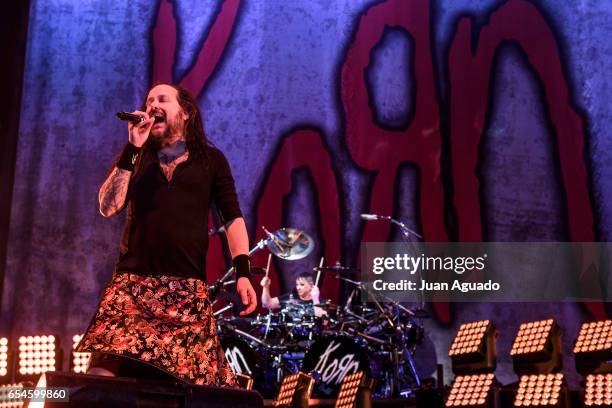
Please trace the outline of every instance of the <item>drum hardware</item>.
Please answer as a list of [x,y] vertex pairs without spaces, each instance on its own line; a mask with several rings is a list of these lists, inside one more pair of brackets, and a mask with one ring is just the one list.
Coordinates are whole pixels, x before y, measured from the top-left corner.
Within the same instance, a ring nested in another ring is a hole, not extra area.
[[[344,375],[351,373],[356,366],[380,380],[373,396],[386,397],[402,394],[414,384],[420,385],[420,378],[414,363],[413,354],[422,336],[422,326],[412,319],[422,317],[422,309],[417,309],[418,313],[386,297],[375,293],[363,282],[348,278],[358,269],[340,265],[324,266],[322,260],[318,267],[312,268],[318,275],[331,272],[336,278],[349,283],[353,288],[344,305],[337,305],[329,301],[318,304],[306,305],[298,300],[284,301],[280,312],[267,314],[235,322],[234,318],[218,318],[219,330],[222,345],[232,369],[245,369],[240,365],[249,365],[254,375],[256,389],[269,396],[276,392],[282,378],[299,370],[319,374],[320,380],[315,386],[318,396],[334,396]],[[283,228],[272,233],[264,228],[267,237],[263,239],[250,251],[250,255],[267,247],[271,255],[288,260],[300,259],[310,254],[314,246],[312,239],[302,231],[290,228]],[[221,291],[232,282],[233,268],[213,285]],[[355,301],[361,293],[367,293],[373,300],[370,308]],[[268,274],[271,259],[269,255],[267,268],[251,268],[254,275]],[[315,317],[312,312],[312,307],[319,307],[329,312],[325,317]],[[231,303],[216,311],[214,316],[219,316],[239,301],[232,299]]]
[[[384,319],[385,324],[389,329],[391,333],[397,333],[398,336],[386,336],[391,337],[391,341],[396,347],[393,368],[394,375],[393,376],[394,383],[392,386],[393,393],[399,395],[400,391],[398,382],[405,377],[405,371],[403,366],[407,364],[409,373],[419,387],[421,383],[420,377],[415,366],[412,354],[407,348],[405,333],[398,326],[400,322],[400,314],[404,313],[409,316],[414,316],[414,312],[395,301],[381,294],[375,293],[369,289],[365,283],[356,281],[351,279],[336,275],[337,278],[353,284],[355,287],[353,291],[363,290],[374,299],[372,302],[379,311],[378,320]],[[406,363],[401,365],[397,356],[400,349]],[[365,335],[370,338],[377,338],[368,333],[368,327],[366,327],[365,332],[358,332],[360,336]],[[391,315],[377,298],[382,298],[391,310]],[[368,320],[368,324],[372,333],[376,331]],[[397,340],[392,337],[399,337]],[[348,310],[343,311],[348,314]],[[354,296],[355,292],[350,295]]]
[[[403,222],[396,220],[390,216],[386,216],[374,214],[361,214],[361,218],[365,220],[370,221],[382,220],[390,222],[392,224],[397,225],[400,230],[401,234],[402,240],[407,246],[409,251],[413,253],[417,253],[415,246],[415,242],[411,239],[414,237],[417,239],[422,240],[423,236],[420,235],[406,226]],[[419,290],[419,309],[424,309],[425,301],[423,290]],[[418,279],[422,281],[422,275],[421,270],[422,269],[418,268]]]
[[355,335],[360,337],[373,343],[375,343],[382,346],[387,347],[392,345],[392,343],[385,341],[362,332],[360,332],[352,328],[348,328],[345,332],[347,334],[355,336]]
[[216,317],[221,314],[227,310],[232,309],[234,305],[233,304],[232,302],[229,302],[227,305],[216,311],[212,314]]

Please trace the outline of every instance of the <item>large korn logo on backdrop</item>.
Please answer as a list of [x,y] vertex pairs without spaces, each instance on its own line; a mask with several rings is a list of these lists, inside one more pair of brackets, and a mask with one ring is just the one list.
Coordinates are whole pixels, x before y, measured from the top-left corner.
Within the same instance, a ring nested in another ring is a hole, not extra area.
[[[487,25],[474,33],[470,17],[459,19],[447,53],[449,92],[446,106],[440,106],[436,96],[438,91],[433,64],[430,11],[432,6],[428,0],[386,0],[366,8],[355,23],[354,34],[346,45],[339,72],[345,148],[358,166],[375,174],[369,193],[369,213],[393,214],[396,179],[401,165],[410,163],[418,168],[418,214],[425,239],[429,241],[480,241],[484,239],[481,212],[480,183],[475,170],[480,163],[479,148],[486,124],[487,108],[490,104],[491,73],[497,51],[504,43],[513,42],[521,48],[541,84],[554,137],[551,148],[559,161],[570,235],[573,241],[594,241],[593,214],[590,198],[588,173],[583,157],[585,134],[584,120],[572,105],[557,41],[550,26],[538,8],[527,1],[509,0],[490,13]],[[284,197],[292,191],[292,171],[306,168],[316,190],[314,207],[318,209],[326,259],[341,258],[341,237],[339,175],[332,165],[334,158],[321,132],[313,128],[300,128],[282,138],[277,153],[271,162],[257,201],[256,227],[280,225]],[[365,77],[372,51],[382,39],[386,28],[401,29],[413,38],[414,88],[412,96],[413,115],[408,128],[401,130],[386,128],[375,121],[371,105],[371,92]],[[154,53],[152,80],[178,82],[197,95],[201,94],[222,58],[232,36],[242,4],[241,0],[224,0],[219,6],[204,40],[194,65],[182,78],[172,78],[178,30],[171,3],[162,0],[152,35]],[[389,235],[389,226],[379,223],[370,223],[363,230],[362,241],[385,241]],[[441,180],[442,138],[449,141],[452,179],[446,187]],[[456,213],[456,227],[450,232],[445,225],[445,205],[448,201]],[[335,298],[339,287],[335,282],[325,286],[324,295]],[[449,318],[448,305],[437,304],[437,312],[442,321]],[[600,305],[587,305],[596,316],[603,312]],[[222,265],[211,259],[210,271],[220,270]],[[211,246],[220,246],[219,240],[213,240]],[[449,123],[442,132],[441,122]]]

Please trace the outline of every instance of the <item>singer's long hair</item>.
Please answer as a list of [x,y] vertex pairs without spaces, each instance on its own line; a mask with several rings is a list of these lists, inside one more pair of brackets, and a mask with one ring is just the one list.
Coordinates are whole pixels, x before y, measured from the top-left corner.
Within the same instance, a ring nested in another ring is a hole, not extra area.
[[187,90],[179,85],[163,82],[157,82],[150,87],[145,96],[145,100],[143,104],[146,108],[146,98],[150,91],[155,87],[161,85],[166,85],[174,88],[177,92],[177,99],[180,106],[189,116],[185,124],[184,134],[187,148],[191,155],[204,154],[206,151],[206,147],[211,145],[207,138],[203,124],[202,115],[195,97]]

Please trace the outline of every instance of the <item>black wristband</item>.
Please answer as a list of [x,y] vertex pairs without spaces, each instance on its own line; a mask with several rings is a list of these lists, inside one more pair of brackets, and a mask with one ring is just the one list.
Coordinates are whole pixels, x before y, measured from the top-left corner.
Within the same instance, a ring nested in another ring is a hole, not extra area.
[[236,273],[236,280],[242,277],[251,278],[250,267],[250,263],[249,256],[245,254],[241,254],[233,258],[232,264]]
[[134,170],[136,161],[138,155],[142,149],[141,147],[137,147],[132,144],[128,142],[128,143],[122,152],[120,156],[116,166],[121,169],[132,171]]

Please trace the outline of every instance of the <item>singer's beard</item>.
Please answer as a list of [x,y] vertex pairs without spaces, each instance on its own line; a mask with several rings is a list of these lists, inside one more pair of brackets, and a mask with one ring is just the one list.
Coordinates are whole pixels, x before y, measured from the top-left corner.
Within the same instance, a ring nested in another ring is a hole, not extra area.
[[[149,135],[150,142],[155,149],[155,150],[159,150],[173,143],[177,140],[184,137],[184,128],[185,124],[184,121],[177,117],[172,122],[166,122],[166,128],[162,131],[157,131],[151,130],[150,137]],[[178,138],[176,137],[178,134]]]

